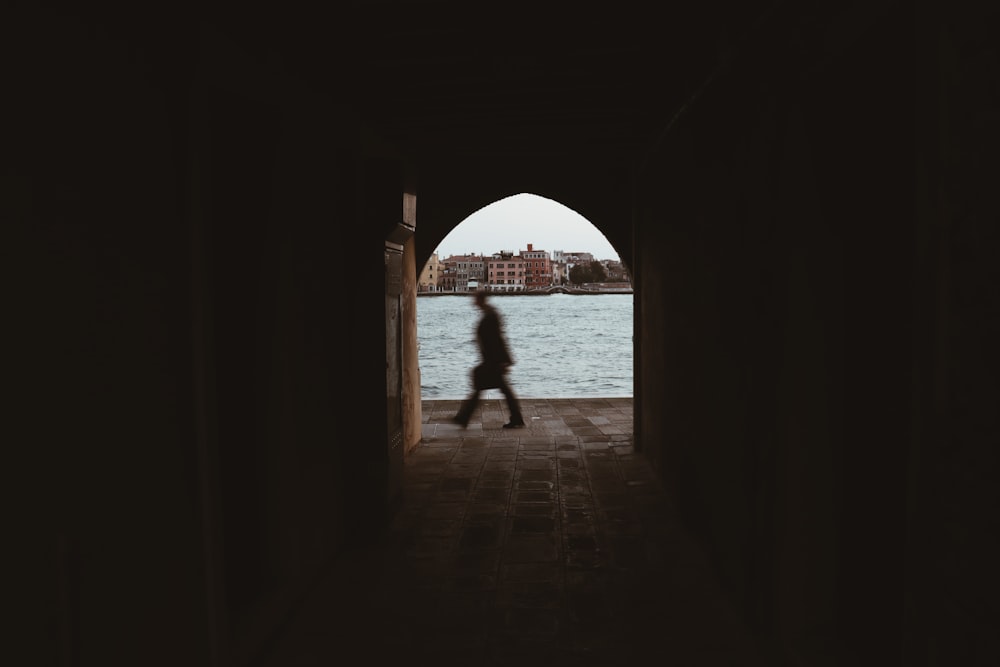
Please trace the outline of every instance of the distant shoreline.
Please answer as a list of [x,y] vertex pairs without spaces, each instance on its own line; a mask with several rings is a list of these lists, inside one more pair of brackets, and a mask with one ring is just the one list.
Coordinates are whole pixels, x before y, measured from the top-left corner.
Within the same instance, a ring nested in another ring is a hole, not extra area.
[[[592,289],[570,288],[556,288],[552,290],[510,291],[488,291],[489,296],[550,296],[556,294],[579,295],[612,295],[633,294],[634,290],[630,288]],[[469,291],[465,292],[417,292],[417,297],[458,296],[470,296],[474,292]]]

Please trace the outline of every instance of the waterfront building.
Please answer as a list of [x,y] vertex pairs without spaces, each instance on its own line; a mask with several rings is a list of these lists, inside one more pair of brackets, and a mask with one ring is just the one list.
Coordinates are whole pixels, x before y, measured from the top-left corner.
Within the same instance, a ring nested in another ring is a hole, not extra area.
[[457,291],[457,271],[453,266],[447,265],[440,273],[438,281],[438,291],[443,292],[453,292]]
[[418,279],[417,286],[418,292],[433,292],[438,290],[438,278],[442,269],[442,264],[439,259],[438,255],[435,251],[426,263],[423,268]]
[[486,289],[493,291],[503,291],[508,292],[521,291],[525,290],[525,259],[519,255],[515,255],[512,251],[499,251],[486,261]]
[[552,269],[551,260],[547,251],[534,249],[533,244],[529,243],[526,250],[520,252],[520,256],[524,260],[525,274],[525,289],[538,289],[552,286]]
[[474,254],[452,255],[446,260],[455,273],[454,292],[465,292],[470,291],[470,284],[476,285],[481,284],[484,280],[486,262],[482,254],[478,255]]
[[610,260],[602,260],[601,262],[605,269],[607,277],[606,280],[610,283],[617,283],[626,282],[631,284],[631,280],[624,266],[620,261]]
[[561,285],[565,283],[567,279],[565,262],[561,261],[553,261],[551,265],[552,279],[552,285]]

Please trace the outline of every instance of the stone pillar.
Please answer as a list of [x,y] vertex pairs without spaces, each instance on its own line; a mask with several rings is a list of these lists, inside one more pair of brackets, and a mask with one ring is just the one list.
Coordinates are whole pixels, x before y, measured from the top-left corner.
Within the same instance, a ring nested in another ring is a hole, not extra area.
[[403,375],[402,382],[404,456],[414,450],[419,443],[422,435],[421,382],[419,366],[417,334],[417,310],[416,287],[417,275],[415,242],[412,236],[404,245],[401,303],[402,313],[402,341],[403,350],[402,371]]

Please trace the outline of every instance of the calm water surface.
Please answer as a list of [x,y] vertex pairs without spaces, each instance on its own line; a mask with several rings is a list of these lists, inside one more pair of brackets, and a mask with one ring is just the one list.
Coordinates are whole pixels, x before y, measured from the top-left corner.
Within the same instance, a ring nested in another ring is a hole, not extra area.
[[[509,378],[514,390],[523,398],[628,397],[633,396],[633,296],[629,294],[579,295],[555,294],[546,296],[492,296],[490,301],[502,315],[514,362]],[[423,398],[433,400],[464,398],[470,388],[469,371],[479,360],[473,332],[480,315],[470,296],[463,295],[417,297],[419,360]],[[492,389],[485,397],[495,398],[501,395]]]

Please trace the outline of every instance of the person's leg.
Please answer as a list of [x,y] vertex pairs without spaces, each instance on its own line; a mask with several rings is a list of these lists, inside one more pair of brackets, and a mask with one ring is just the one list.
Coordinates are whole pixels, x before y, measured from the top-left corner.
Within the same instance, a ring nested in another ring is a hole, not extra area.
[[479,402],[480,391],[474,388],[467,398],[463,401],[457,414],[453,417],[452,421],[465,427],[468,423]]
[[472,384],[472,388],[467,398],[463,401],[457,414],[453,417],[452,421],[466,427],[479,401],[481,391],[480,382],[481,369],[477,366],[473,370],[471,374]]
[[513,427],[522,426],[525,424],[518,399],[514,391],[505,378],[503,378],[500,384],[499,388],[505,398],[510,414],[510,419],[508,423],[505,427]]

